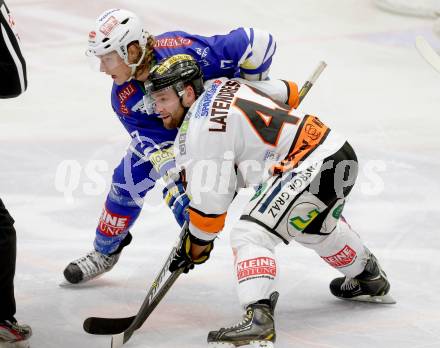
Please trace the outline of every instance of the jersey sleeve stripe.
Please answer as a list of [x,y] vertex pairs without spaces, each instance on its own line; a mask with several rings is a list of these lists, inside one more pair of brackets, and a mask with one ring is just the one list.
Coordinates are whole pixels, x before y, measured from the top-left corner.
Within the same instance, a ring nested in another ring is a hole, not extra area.
[[296,109],[298,107],[299,103],[299,95],[298,88],[297,84],[291,81],[288,81],[282,80],[285,84],[287,88],[287,101],[288,105]]
[[226,212],[222,214],[206,214],[192,207],[189,207],[189,212],[190,222],[198,229],[206,233],[216,233],[220,232],[223,228],[225,223],[226,216]]
[[250,35],[249,36],[250,38],[249,39],[251,47],[253,46],[254,40],[254,30],[253,28],[249,28]]
[[272,62],[272,60],[271,58],[265,62],[258,67],[249,69],[245,68],[242,66],[240,66],[240,71],[244,73],[252,75],[253,74],[259,74],[263,73],[268,72]]
[[268,56],[271,58],[273,54],[269,54],[270,51],[273,51],[273,47],[272,42],[273,44],[273,38],[271,34],[269,34],[269,41],[267,45],[266,51],[264,56],[263,61],[264,62],[266,61]]

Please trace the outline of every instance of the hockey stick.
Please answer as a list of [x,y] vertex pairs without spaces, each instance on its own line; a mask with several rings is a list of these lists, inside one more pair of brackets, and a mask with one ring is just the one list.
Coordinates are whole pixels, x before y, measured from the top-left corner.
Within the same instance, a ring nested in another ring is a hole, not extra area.
[[[150,298],[147,296],[142,305],[138,313],[134,318],[132,322],[128,328],[122,332],[112,336],[111,348],[119,348],[123,346],[131,337],[133,335],[134,331],[141,327],[146,320],[156,307],[183,271],[183,268],[180,268],[172,273],[159,290],[156,296],[150,302]],[[153,284],[154,287],[159,285]],[[167,269],[169,265],[168,263]]]
[[[116,318],[90,317],[85,320],[83,326],[85,331],[91,334],[100,335],[114,335],[126,331],[134,322],[138,315],[135,316]],[[147,296],[138,314],[143,312],[142,321],[138,320],[138,325],[133,331],[141,326],[162,299],[181,273],[181,269],[170,275],[159,290],[156,296],[151,302],[147,301],[150,297]],[[156,285],[153,281],[152,289]]]
[[395,14],[399,14],[419,17],[430,18],[437,18],[440,14],[440,8],[432,8],[428,5],[424,5],[417,1],[412,0],[401,2],[403,1],[378,0],[374,0],[375,5],[380,8],[384,10]]
[[321,61],[313,73],[310,77],[304,84],[301,88],[299,92],[299,104],[300,104],[320,75],[327,65],[324,61]]
[[[130,329],[130,333],[127,339],[128,340],[132,333],[142,325],[183,271],[180,269],[170,274],[161,287],[161,284],[165,278],[170,264],[173,259],[177,249],[176,245],[171,251],[166,261],[153,282],[140,309],[135,316],[116,318],[90,317],[85,320],[83,324],[83,328],[87,333],[99,335],[110,335],[122,333]],[[185,227],[184,226],[178,240],[180,240]]]
[[418,17],[431,18],[437,18],[440,14],[440,7],[431,6],[419,1],[413,1],[409,0],[405,1],[387,0],[374,0],[375,5],[383,10],[396,14]]
[[433,68],[439,72],[440,72],[440,57],[424,37],[420,36],[416,36],[416,42],[415,44],[417,49],[421,55]]

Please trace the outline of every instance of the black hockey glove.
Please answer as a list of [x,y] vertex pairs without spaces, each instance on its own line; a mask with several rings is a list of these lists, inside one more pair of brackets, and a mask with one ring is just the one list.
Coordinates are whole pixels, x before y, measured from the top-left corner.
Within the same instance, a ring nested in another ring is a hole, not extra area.
[[[186,227],[185,232],[181,239],[176,253],[169,267],[169,271],[172,272],[180,268],[184,268],[184,273],[188,273],[194,266],[206,262],[209,258],[214,246],[214,241],[207,242],[199,239],[193,236],[190,232],[188,227]],[[197,259],[193,259],[191,255],[191,245],[193,244],[201,246],[206,246],[206,249],[202,253]]]

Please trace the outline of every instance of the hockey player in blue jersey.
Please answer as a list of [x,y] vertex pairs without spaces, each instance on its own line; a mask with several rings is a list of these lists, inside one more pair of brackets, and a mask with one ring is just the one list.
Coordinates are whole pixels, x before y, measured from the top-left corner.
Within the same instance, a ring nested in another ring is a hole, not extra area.
[[190,199],[186,196],[180,177],[167,174],[175,166],[172,147],[177,131],[165,129],[159,115],[154,112],[154,105],[149,88],[148,78],[151,67],[166,57],[182,53],[188,54],[194,57],[200,65],[205,79],[220,77],[236,77],[240,76],[249,80],[261,80],[267,78],[272,59],[276,49],[276,44],[271,34],[252,28],[238,28],[225,35],[206,37],[179,31],[168,32],[155,36],[150,35],[143,27],[138,17],[129,11],[118,9],[111,9],[104,12],[97,18],[95,28],[90,32],[87,54],[101,71],[112,77],[114,82],[111,94],[112,108],[132,139],[128,151],[114,171],[111,188],[96,230],[94,249],[83,257],[71,262],[63,272],[67,281],[74,284],[90,280],[110,270],[117,262],[123,248],[131,242],[132,237],[129,231],[135,222],[141,211],[145,196],[154,186],[157,179],[164,177],[168,181],[163,195],[180,226],[188,219],[186,209]]

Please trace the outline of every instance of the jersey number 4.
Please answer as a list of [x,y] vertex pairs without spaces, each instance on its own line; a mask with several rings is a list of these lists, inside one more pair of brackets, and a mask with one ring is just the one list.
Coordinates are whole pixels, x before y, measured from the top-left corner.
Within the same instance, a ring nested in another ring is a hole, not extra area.
[[286,123],[297,125],[299,121],[299,118],[289,114],[290,110],[283,108],[288,106],[274,100],[260,91],[252,88],[254,92],[270,100],[275,103],[280,107],[271,108],[246,99],[236,98],[234,105],[240,109],[262,141],[267,144],[276,147],[282,130]]

